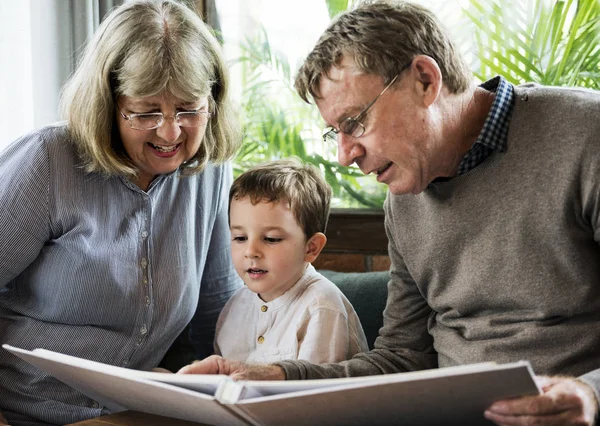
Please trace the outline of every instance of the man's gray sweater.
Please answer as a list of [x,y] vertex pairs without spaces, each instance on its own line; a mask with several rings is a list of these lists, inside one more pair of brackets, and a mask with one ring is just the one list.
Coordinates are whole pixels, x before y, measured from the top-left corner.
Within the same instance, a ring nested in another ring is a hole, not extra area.
[[316,366],[303,362],[281,362],[288,379],[335,377],[392,373],[489,361],[506,362],[529,359],[536,374],[581,376],[599,392],[600,383],[600,92],[524,85],[515,87],[515,104],[509,130],[507,153],[494,152],[480,165],[466,174],[432,185],[420,195],[387,196],[385,208],[391,265],[388,302],[384,314],[384,324],[373,350],[342,363]]

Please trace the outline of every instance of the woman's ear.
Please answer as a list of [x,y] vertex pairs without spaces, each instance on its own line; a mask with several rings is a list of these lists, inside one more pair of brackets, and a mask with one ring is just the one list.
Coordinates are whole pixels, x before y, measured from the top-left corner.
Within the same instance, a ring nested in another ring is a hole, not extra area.
[[307,242],[305,246],[305,252],[304,261],[309,262],[313,262],[317,258],[324,247],[328,238],[322,233],[318,232],[313,235]]
[[443,87],[443,80],[441,71],[436,61],[432,58],[426,55],[417,55],[412,62],[410,71],[415,77],[415,90],[417,91],[417,95],[422,99],[423,104],[427,107],[434,103]]

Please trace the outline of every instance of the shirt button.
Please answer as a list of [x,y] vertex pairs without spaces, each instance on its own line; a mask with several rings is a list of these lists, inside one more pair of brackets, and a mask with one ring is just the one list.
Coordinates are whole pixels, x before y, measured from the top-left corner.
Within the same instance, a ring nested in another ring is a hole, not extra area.
[[268,308],[266,305],[262,305],[260,309],[261,309],[262,312],[267,312]]
[[142,231],[141,235],[143,239],[147,238],[148,234],[148,232],[146,231]]
[[260,344],[264,343],[264,339],[265,340],[263,336],[259,336],[257,340],[259,344]]
[[98,402],[94,401],[91,405],[92,408],[97,409],[101,406],[100,405]]
[[145,325],[141,327],[140,330],[140,334],[145,335],[147,333],[147,329]]
[[121,364],[124,368],[125,367],[128,365],[128,361],[126,360],[125,360],[121,362]]
[[144,257],[141,261],[141,266],[144,268],[146,268],[148,264],[147,260]]
[[146,306],[148,306],[150,305],[150,299],[148,296],[145,298]]

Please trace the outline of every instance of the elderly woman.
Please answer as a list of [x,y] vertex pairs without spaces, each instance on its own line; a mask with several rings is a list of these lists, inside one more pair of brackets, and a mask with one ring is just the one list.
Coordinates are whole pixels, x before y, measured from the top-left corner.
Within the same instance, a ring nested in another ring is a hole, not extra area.
[[[172,1],[134,1],[117,8],[106,18],[90,42],[78,68],[62,93],[61,106],[67,122],[49,126],[20,138],[0,153],[0,342],[29,349],[42,348],[111,364],[146,370],[157,366],[174,340],[190,321],[198,357],[211,351],[215,324],[220,310],[240,284],[230,259],[227,203],[232,169],[225,163],[239,146],[239,133],[228,96],[228,77],[218,44],[208,28],[194,12]],[[70,423],[107,413],[96,402],[0,349],[0,418],[14,426]]]

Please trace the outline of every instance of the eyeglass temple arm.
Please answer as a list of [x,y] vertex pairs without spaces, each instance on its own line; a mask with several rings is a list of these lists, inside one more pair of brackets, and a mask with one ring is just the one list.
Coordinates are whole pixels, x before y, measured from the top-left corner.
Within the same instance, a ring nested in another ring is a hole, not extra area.
[[381,96],[387,91],[389,87],[391,87],[399,75],[400,74],[397,74],[376,98],[369,104],[368,105],[358,116],[354,117],[354,121],[358,121],[363,118],[370,109]]

